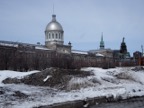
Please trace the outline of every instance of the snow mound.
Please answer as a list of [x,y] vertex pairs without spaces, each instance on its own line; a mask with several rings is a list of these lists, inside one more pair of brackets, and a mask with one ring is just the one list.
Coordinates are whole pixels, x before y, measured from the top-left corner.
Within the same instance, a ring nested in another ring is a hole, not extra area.
[[120,79],[131,80],[132,80],[141,84],[144,84],[144,72],[141,71],[137,72],[133,71],[129,71],[127,72],[123,72],[116,75],[115,76]]
[[37,70],[26,72],[21,72],[8,70],[3,70],[1,71],[0,72],[0,85],[2,85],[2,81],[7,78],[15,78],[20,79],[24,77],[25,76],[26,76],[34,73],[41,72]]
[[[86,87],[85,84],[90,85],[91,85],[89,80],[89,82],[88,82],[86,78],[87,76],[91,76],[92,75],[91,72],[89,72],[78,70],[63,69],[55,68],[48,68],[38,73],[34,73],[18,79],[18,77],[5,78],[7,79],[3,80],[3,83],[8,84],[13,84],[11,83],[19,84],[21,83],[30,85],[39,86],[48,86],[53,88],[62,89],[68,90],[69,89],[70,91],[70,87],[72,89],[76,88],[75,89],[83,87]],[[78,82],[82,81],[81,82],[81,84],[76,84],[76,82],[74,82],[74,80]],[[67,87],[67,84],[69,81],[69,85]],[[83,85],[81,86],[77,87],[79,86],[77,85]],[[73,81],[73,85],[72,83]],[[87,81],[88,83],[86,83]],[[74,86],[75,84],[75,88]],[[83,82],[84,81],[86,82]]]

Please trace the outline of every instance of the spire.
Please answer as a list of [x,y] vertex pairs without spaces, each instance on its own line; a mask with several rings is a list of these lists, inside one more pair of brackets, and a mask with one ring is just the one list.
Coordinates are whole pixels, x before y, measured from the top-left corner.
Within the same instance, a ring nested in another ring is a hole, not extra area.
[[120,49],[120,53],[127,53],[127,47],[125,42],[124,41],[125,38],[123,37]]
[[102,31],[101,37],[101,41],[103,41],[103,33]]
[[100,49],[104,49],[104,44],[103,37],[103,33],[102,31],[101,38],[100,45]]
[[125,40],[124,36],[122,41],[124,44],[124,38]]
[[56,15],[54,13],[54,3],[53,5],[53,12],[52,17],[52,21],[56,21]]
[[54,13],[54,3],[53,5],[53,15]]

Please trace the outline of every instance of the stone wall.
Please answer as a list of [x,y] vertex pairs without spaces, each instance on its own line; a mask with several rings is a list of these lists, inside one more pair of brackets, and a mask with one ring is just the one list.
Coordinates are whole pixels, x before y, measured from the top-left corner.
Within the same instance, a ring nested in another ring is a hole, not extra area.
[[[36,49],[35,46],[27,46],[19,45],[18,47],[8,46],[0,46],[0,69],[6,69],[22,71],[35,70],[35,69],[40,70],[42,70],[49,67],[69,68],[75,69],[79,69],[82,67],[103,67],[107,68],[114,67],[114,62],[112,58],[98,57],[97,57],[93,55],[85,54],[81,54],[69,53],[71,49],[69,47],[71,46],[65,46],[64,48],[61,46],[59,46],[60,48],[58,52],[55,50],[50,50]],[[65,50],[69,52],[67,53],[61,53],[61,50]]]

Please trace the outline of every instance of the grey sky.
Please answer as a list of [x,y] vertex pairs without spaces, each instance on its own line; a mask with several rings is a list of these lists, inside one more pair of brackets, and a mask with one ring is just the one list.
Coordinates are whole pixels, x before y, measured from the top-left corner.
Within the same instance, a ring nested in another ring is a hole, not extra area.
[[141,51],[141,45],[144,45],[144,0],[0,0],[0,40],[16,41],[30,43],[34,43],[41,42],[43,45],[45,37],[44,32],[46,26],[51,20],[51,16],[53,12],[53,3],[55,6],[55,14],[57,15],[57,19],[63,27],[64,31],[65,44],[71,41],[73,49],[84,50],[88,50],[95,49],[99,48],[99,44],[102,31],[104,38],[106,48],[119,49],[123,36],[127,44],[128,49],[131,53],[137,50]]

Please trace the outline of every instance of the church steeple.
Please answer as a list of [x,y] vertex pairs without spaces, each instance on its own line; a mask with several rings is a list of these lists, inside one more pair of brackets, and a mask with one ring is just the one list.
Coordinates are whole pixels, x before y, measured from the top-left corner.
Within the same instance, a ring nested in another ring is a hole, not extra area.
[[103,33],[102,31],[101,38],[100,45],[100,49],[104,49],[105,45],[104,47],[103,35]]
[[127,53],[127,47],[125,42],[124,41],[125,37],[124,39],[124,36],[121,44],[120,53]]

